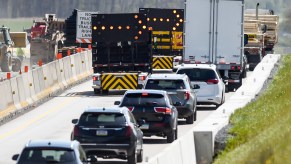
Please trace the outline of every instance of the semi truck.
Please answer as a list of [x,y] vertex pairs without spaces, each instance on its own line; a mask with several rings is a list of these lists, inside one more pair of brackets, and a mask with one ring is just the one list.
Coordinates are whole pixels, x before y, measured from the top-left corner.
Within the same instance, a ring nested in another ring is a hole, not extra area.
[[184,9],[175,9],[153,8],[139,8],[139,13],[146,14],[147,18],[148,25],[150,30],[152,30],[152,38],[153,58],[152,65],[153,69],[173,69],[173,66],[179,65],[182,58],[183,46],[183,33],[184,13]]
[[242,84],[242,78],[246,76],[247,67],[246,64],[246,59],[243,52],[245,43],[243,26],[244,20],[244,1],[242,0],[186,0],[185,5],[184,43],[183,56],[183,63],[203,63],[208,64],[212,63],[216,65],[226,84],[226,90],[230,91],[239,88]]
[[125,14],[91,14],[92,30],[92,61],[94,73],[93,76],[93,88],[95,94],[102,93],[108,93],[109,90],[115,90],[134,89],[141,88],[147,75],[152,72],[152,54],[151,35],[147,25],[146,15],[138,13],[129,13]]

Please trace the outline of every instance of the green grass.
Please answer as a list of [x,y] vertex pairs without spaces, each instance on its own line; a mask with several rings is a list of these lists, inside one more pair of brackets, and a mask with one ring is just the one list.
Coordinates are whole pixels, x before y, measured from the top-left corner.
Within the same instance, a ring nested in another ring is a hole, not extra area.
[[33,19],[31,18],[19,18],[15,19],[0,19],[0,26],[2,27],[3,25],[10,28],[12,32],[22,32],[23,30],[23,28],[31,28],[33,21]]
[[214,162],[218,164],[233,163],[267,163],[265,164],[274,163],[287,163],[291,161],[290,151],[291,153],[291,79],[290,81],[291,73],[291,54],[283,57],[283,63],[274,79],[265,92],[257,101],[251,103],[244,108],[238,110],[231,116],[230,121],[233,126],[229,132],[232,136],[228,140],[226,148],[223,152],[218,155]]

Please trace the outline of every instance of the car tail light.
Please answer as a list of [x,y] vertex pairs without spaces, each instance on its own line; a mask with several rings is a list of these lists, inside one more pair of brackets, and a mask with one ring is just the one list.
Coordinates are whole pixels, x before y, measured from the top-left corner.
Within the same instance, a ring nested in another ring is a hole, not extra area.
[[127,107],[129,110],[130,111],[132,112],[134,109],[134,107]]
[[93,77],[93,81],[97,81],[98,79],[98,77],[94,76]]
[[185,100],[189,100],[190,98],[190,92],[186,91],[184,94],[184,98]]
[[179,59],[175,59],[174,62],[179,62],[181,60]]
[[126,129],[126,135],[125,133],[126,137],[130,137],[132,135],[132,131],[133,132],[131,127],[129,126],[127,126]]
[[219,81],[216,79],[210,79],[206,81],[208,85],[209,84],[218,84]]
[[154,110],[158,113],[171,114],[171,109],[167,107],[155,107]]
[[78,126],[74,126],[73,135],[75,136],[79,136],[80,134],[79,127]]
[[141,76],[138,78],[142,81],[144,81],[146,78],[146,76]]

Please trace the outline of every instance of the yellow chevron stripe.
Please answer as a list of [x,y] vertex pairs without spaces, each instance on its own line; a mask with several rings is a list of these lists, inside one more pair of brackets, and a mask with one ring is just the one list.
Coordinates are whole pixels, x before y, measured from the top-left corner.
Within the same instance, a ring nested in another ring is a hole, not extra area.
[[153,60],[154,58],[153,64],[153,68],[156,69],[171,69],[173,65],[172,60],[173,62],[173,57],[154,57]]
[[112,76],[113,75],[109,74],[107,75],[103,75],[101,76],[102,86],[103,88],[103,83],[105,85]]
[[[109,89],[114,89],[118,88],[119,85],[117,84],[121,83],[122,84],[124,88],[122,89],[130,89],[130,87],[124,83],[121,79],[117,79],[114,83]],[[120,87],[121,87],[121,86],[120,85]]]
[[[113,78],[109,82],[105,83],[102,82],[103,84],[100,84],[105,87],[102,87],[104,90],[107,90],[109,87],[113,83],[113,81],[115,81],[116,80],[116,77],[114,77],[113,75],[110,75],[113,76]],[[104,85],[103,85],[104,84]]]
[[[138,76],[136,74],[135,76],[129,75],[125,75],[126,78],[122,78],[125,79],[128,85],[130,85],[131,88],[134,89],[137,87],[137,79],[134,78]],[[131,80],[126,80],[129,79]],[[135,83],[132,83],[133,82]]]

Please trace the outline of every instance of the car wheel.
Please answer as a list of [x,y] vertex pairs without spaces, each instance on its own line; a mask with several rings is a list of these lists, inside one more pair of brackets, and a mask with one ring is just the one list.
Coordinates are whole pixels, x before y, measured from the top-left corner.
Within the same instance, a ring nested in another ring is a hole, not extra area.
[[128,164],[136,164],[137,162],[137,154],[135,150],[134,150],[132,154],[127,157]]
[[172,143],[175,139],[176,138],[175,135],[175,130],[172,130],[167,136],[167,143]]
[[99,89],[94,89],[94,93],[96,94],[100,94],[101,92],[101,90]]
[[186,119],[186,124],[193,124],[194,122],[194,113],[192,114],[188,117]]
[[137,162],[142,162],[143,160],[143,150],[142,148],[137,156]]

